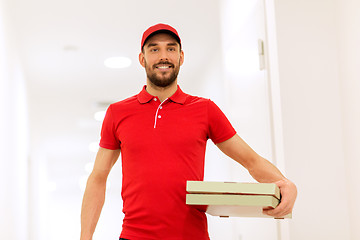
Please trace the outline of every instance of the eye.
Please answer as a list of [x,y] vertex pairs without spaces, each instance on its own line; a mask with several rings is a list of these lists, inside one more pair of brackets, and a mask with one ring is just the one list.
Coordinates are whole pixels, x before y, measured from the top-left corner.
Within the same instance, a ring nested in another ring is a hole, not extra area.
[[157,52],[159,50],[157,48],[154,48],[150,49],[150,52]]
[[175,48],[169,48],[168,51],[175,51]]

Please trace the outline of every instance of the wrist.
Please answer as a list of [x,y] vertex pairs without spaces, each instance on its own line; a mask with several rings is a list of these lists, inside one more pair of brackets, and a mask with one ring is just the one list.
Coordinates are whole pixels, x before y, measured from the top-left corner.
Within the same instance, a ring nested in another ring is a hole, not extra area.
[[80,239],[81,240],[92,240],[92,236],[93,235],[89,234],[82,233]]

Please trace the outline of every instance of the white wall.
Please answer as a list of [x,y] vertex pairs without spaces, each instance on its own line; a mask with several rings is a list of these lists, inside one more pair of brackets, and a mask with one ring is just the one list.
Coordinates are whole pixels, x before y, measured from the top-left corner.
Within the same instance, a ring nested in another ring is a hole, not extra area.
[[[353,227],[360,225],[357,219],[359,207],[354,204],[359,202],[359,188],[354,183],[359,180],[358,174],[359,166],[357,162],[359,158],[359,152],[355,146],[359,141],[359,109],[356,103],[359,99],[359,74],[355,71],[359,64],[359,34],[358,25],[349,23],[360,23],[356,10],[360,7],[358,2],[352,1],[319,0],[313,1],[275,0],[276,28],[282,115],[285,164],[287,175],[297,184],[299,193],[292,220],[290,222],[290,239],[359,239],[359,235],[352,229],[352,238],[350,232],[350,222]],[[348,205],[350,198],[352,205]]]
[[27,239],[27,221],[28,217],[27,212],[28,207],[27,202],[28,187],[27,182],[27,137],[27,118],[25,86],[15,50],[14,40],[11,30],[10,22],[6,15],[6,6],[3,1],[0,1],[0,167],[0,187],[1,191],[0,198],[0,239],[12,239],[14,240]]
[[342,105],[343,129],[344,133],[343,137],[345,154],[346,166],[348,198],[350,209],[350,213],[351,239],[360,239],[360,232],[357,230],[360,225],[360,209],[359,205],[360,199],[360,189],[358,184],[360,181],[360,150],[359,146],[360,140],[360,75],[359,69],[360,65],[360,26],[359,28],[360,20],[359,10],[360,8],[360,2],[356,0],[336,0],[337,18],[338,47],[339,65],[339,76]]
[[[265,31],[264,8],[262,0],[241,1],[233,0],[223,0],[221,6],[221,45],[212,50],[213,58],[207,60],[207,68],[202,77],[204,83],[202,87],[204,95],[213,99],[225,113],[241,137],[260,154],[272,161],[272,148],[269,109],[269,100],[266,70],[259,70],[258,39],[266,40]],[[218,239],[235,240],[241,239],[246,240],[278,239],[275,219],[245,218],[233,218],[225,219],[208,215],[210,239],[214,240]],[[205,173],[205,181],[229,181],[248,182],[255,181],[243,167],[223,154],[210,142],[208,146]],[[258,231],[259,227],[263,231]]]

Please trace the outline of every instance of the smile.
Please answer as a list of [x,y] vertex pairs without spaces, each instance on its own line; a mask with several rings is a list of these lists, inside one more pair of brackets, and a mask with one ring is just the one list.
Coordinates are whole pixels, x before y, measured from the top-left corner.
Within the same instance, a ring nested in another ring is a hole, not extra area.
[[173,66],[167,65],[159,65],[155,67],[158,69],[168,69],[172,67]]

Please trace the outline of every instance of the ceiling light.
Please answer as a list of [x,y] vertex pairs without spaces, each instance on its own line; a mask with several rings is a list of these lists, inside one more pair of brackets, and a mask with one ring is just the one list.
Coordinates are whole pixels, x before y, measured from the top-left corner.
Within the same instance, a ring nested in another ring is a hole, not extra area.
[[130,58],[124,57],[112,57],[110,58],[109,58],[104,61],[104,65],[109,68],[126,68],[130,66],[131,64],[132,63]]
[[107,111],[99,111],[95,113],[94,116],[95,120],[98,121],[102,122],[104,119],[106,112]]
[[92,152],[96,153],[99,149],[99,142],[93,142],[89,144],[89,151]]

